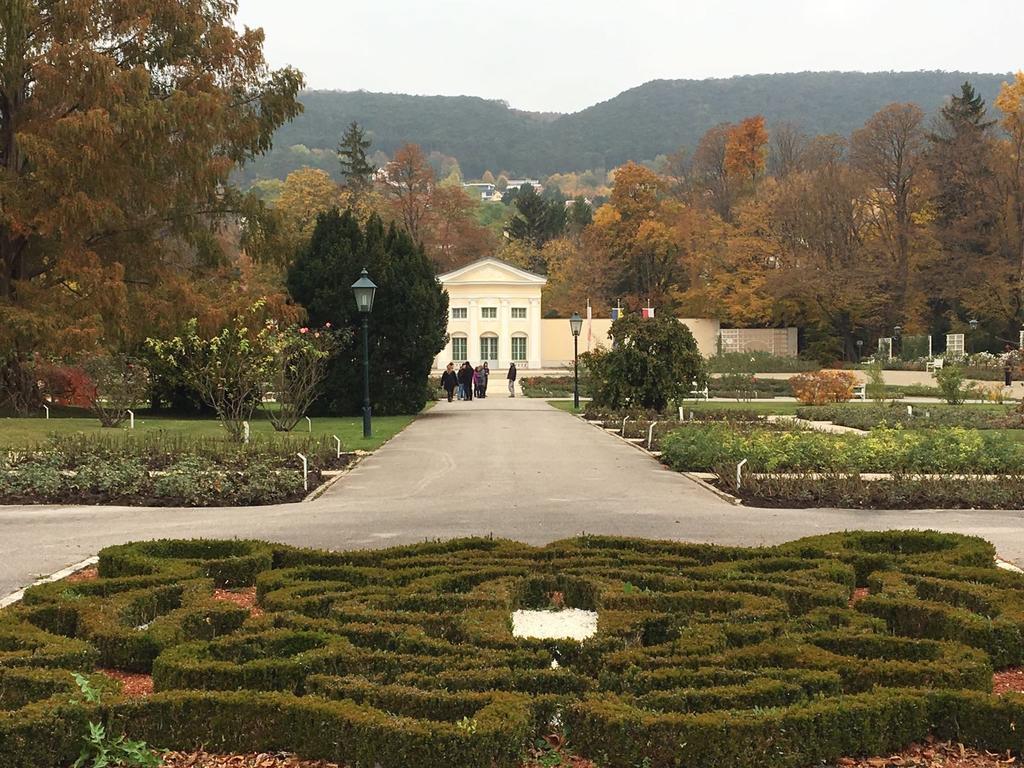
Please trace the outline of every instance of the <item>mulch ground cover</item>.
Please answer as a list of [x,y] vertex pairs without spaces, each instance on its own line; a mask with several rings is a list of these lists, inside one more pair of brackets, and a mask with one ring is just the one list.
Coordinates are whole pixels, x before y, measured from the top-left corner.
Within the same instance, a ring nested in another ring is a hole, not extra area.
[[249,609],[251,617],[259,617],[264,615],[264,611],[256,604],[256,588],[254,587],[232,590],[218,589],[214,590],[213,599],[230,602],[240,607]]
[[1020,760],[1010,755],[974,750],[954,742],[943,742],[929,741],[892,756],[857,759],[845,758],[840,760],[835,764],[836,768],[1004,768],[1008,766],[1021,766]]
[[132,698],[138,698],[150,695],[155,691],[151,675],[139,673],[131,673],[110,669],[99,669],[98,672],[122,684],[122,693],[126,696]]
[[196,752],[170,752],[163,757],[162,768],[343,768],[337,764],[320,761],[303,760],[285,753],[265,753],[250,755],[216,755],[201,751]]
[[97,566],[91,566],[80,570],[69,576],[64,580],[68,583],[78,583],[90,581],[98,579],[99,575]]
[[1016,667],[996,672],[993,676],[993,692],[996,694],[1002,694],[1011,692],[1020,693],[1024,693],[1024,668]]
[[[1018,759],[1010,755],[973,750],[955,742],[926,742],[894,755],[883,757],[859,758],[844,758],[828,768],[1003,768],[1022,765]],[[167,753],[163,761],[163,768],[346,768],[333,763],[303,760],[287,753],[243,755],[217,755],[199,751]],[[531,750],[529,758],[521,768],[548,768],[553,765],[562,768],[600,768],[597,764],[568,752],[558,737],[548,737],[547,744]]]

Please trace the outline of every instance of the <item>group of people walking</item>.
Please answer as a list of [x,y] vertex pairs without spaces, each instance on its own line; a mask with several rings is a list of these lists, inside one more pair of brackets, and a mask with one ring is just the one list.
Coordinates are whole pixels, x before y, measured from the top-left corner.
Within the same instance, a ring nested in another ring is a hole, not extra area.
[[[446,392],[449,403],[454,399],[470,401],[475,398],[486,398],[490,373],[489,365],[485,361],[481,366],[473,367],[467,360],[456,371],[454,363],[449,363],[441,378],[441,386]],[[516,366],[512,362],[507,375],[508,386],[510,397],[516,396],[514,389],[517,376]]]

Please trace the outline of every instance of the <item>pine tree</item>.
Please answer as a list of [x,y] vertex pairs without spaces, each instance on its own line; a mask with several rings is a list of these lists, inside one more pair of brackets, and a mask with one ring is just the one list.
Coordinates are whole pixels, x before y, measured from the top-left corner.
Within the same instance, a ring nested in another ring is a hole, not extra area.
[[987,200],[986,187],[992,175],[992,159],[991,130],[996,121],[987,119],[985,102],[969,82],[964,82],[959,95],[954,95],[936,118],[935,130],[930,133],[929,164],[936,177],[938,189],[935,201],[940,225],[947,230],[946,234],[959,240],[971,250],[982,250],[985,232],[991,228],[993,214]]
[[387,229],[376,214],[371,216],[365,227],[361,227],[351,210],[341,213],[336,209],[320,215],[309,245],[303,250],[288,273],[287,285],[292,297],[306,308],[311,324],[330,324],[358,332],[356,344],[342,352],[332,363],[322,399],[314,408],[321,413],[353,415],[361,412],[363,397],[363,370],[361,338],[361,317],[356,309],[351,287],[365,267],[378,288],[369,327],[371,405],[375,414],[384,415],[419,412],[426,404],[429,392],[428,380],[434,357],[446,346],[448,299],[423,248],[393,224]]
[[352,122],[341,139],[338,149],[339,160],[345,185],[357,199],[372,187],[373,179],[377,169],[367,158],[367,151],[373,143],[366,137],[365,132],[356,122]]
[[539,250],[548,241],[561,235],[565,228],[566,218],[565,204],[557,199],[550,200],[538,195],[531,185],[524,184],[513,199],[517,214],[509,223],[508,232],[512,239],[524,241]]

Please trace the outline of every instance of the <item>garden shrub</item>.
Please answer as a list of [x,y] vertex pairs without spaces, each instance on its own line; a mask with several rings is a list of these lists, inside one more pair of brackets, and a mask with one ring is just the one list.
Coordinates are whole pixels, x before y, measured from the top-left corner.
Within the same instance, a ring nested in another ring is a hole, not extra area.
[[820,405],[848,401],[853,397],[853,390],[856,383],[856,379],[853,374],[846,371],[823,370],[818,371],[802,373],[790,378],[789,383],[795,397],[802,403],[806,405]]
[[1010,409],[986,406],[980,408],[971,406],[961,407],[933,403],[912,405],[909,413],[906,405],[897,403],[869,405],[847,404],[842,403],[820,406],[802,407],[797,409],[797,416],[803,419],[825,421],[864,430],[869,430],[879,426],[900,427],[914,429],[945,427],[960,427],[966,429],[1000,429],[1010,427]]
[[[295,752],[301,757],[385,768],[515,768],[526,746],[558,720],[578,751],[602,764],[659,768],[736,766],[793,768],[850,755],[888,753],[924,737],[955,738],[987,749],[1019,748],[1024,698],[991,696],[993,670],[1024,663],[1024,599],[1020,576],[996,569],[991,545],[980,539],[928,531],[835,533],[766,548],[737,548],[588,535],[539,548],[483,537],[361,552],[328,552],[248,541],[158,541],[110,547],[100,554],[100,579],[72,584],[48,584],[30,589],[22,606],[0,612],[0,764],[14,768],[50,768],[73,761],[89,720],[162,748],[222,752]],[[519,606],[545,607],[555,591],[571,606],[598,610],[598,635],[584,642],[513,638],[509,614]],[[152,670],[157,694],[135,701],[106,695],[98,705],[73,700],[70,670],[91,671],[98,662],[122,669]],[[254,584],[263,616],[210,599],[214,586]],[[856,586],[869,586],[869,597],[850,605]]]
[[749,471],[764,473],[809,471],[847,473],[862,472],[891,473],[955,473],[968,475],[1024,472],[1024,446],[999,432],[967,430],[955,427],[918,431],[878,428],[866,435],[830,434],[807,430],[754,427],[741,428],[726,424],[687,424],[661,438],[662,460],[679,471],[717,471],[747,458]]

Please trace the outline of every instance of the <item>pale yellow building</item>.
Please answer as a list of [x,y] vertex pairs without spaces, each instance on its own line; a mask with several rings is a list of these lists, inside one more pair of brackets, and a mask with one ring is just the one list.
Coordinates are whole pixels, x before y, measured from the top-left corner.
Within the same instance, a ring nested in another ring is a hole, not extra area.
[[[438,277],[449,296],[449,343],[435,360],[435,370],[441,370],[450,362],[470,361],[474,366],[486,361],[491,368],[506,368],[511,361],[524,370],[558,369],[571,366],[573,361],[573,339],[567,318],[544,319],[542,313],[542,292],[547,279],[493,258],[486,258]],[[586,307],[579,309],[585,320],[579,343],[580,353],[609,344],[608,335],[612,322],[609,318],[586,318]],[[716,319],[685,319],[704,357],[716,354],[720,327]]]

